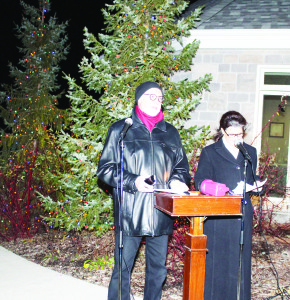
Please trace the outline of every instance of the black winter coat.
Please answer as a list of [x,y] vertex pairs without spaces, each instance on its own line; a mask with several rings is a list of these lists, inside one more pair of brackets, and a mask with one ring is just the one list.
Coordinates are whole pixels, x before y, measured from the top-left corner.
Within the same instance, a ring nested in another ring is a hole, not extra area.
[[[140,175],[148,177],[154,174],[157,180],[155,188],[169,188],[172,180],[177,179],[189,185],[190,179],[188,162],[182,145],[178,131],[171,125],[163,120],[156,124],[151,133],[141,121],[133,108],[132,118],[133,124],[129,129],[124,139],[124,183],[123,185],[124,193],[122,209],[122,228],[124,235],[135,236],[141,236],[145,235],[154,236],[168,234],[172,233],[173,222],[172,218],[154,207],[156,201],[153,193],[142,193],[137,191],[135,184],[135,180]],[[119,202],[118,202],[120,166],[120,147],[118,143],[120,133],[124,125],[124,120],[120,120],[112,125],[109,129],[103,151],[99,162],[97,176],[105,183],[113,187],[113,193],[115,224],[117,231],[119,230]]]
[[[209,217],[204,223],[204,233],[207,237],[207,245],[208,251],[206,259],[205,292],[204,300],[233,300],[237,299],[237,290],[239,263],[240,236],[241,230],[241,218],[235,217]],[[196,189],[200,190],[200,186],[203,180],[210,179],[216,182],[223,183],[232,190],[237,186],[237,183],[244,180],[244,158],[240,151],[236,160],[233,156],[226,148],[222,140],[221,140],[203,149],[200,158],[197,171],[194,178]],[[241,300],[251,300],[251,256],[252,234],[252,224],[253,210],[249,195],[246,193],[246,201],[244,217],[244,242],[242,264]],[[251,169],[253,165],[254,174],[256,173],[257,159],[256,149],[251,146],[244,143],[244,145],[252,159],[252,166],[248,163],[246,179],[247,183],[254,184],[254,178]],[[255,175],[256,181],[260,178]]]

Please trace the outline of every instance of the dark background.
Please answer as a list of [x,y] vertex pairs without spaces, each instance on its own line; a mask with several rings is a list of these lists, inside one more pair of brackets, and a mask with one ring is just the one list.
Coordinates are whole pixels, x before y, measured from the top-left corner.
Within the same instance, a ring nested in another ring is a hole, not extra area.
[[[61,70],[65,73],[70,75],[77,80],[77,83],[81,83],[78,71],[78,66],[83,56],[90,57],[83,45],[83,30],[86,26],[89,31],[96,36],[105,26],[101,9],[105,7],[105,3],[112,4],[114,0],[82,0],[78,1],[68,0],[50,0],[51,10],[46,16],[56,15],[59,23],[69,21],[69,24],[67,28],[68,42],[71,46],[66,60],[60,63]],[[0,20],[1,47],[0,48],[0,84],[12,84],[13,79],[9,77],[9,72],[8,63],[11,62],[14,66],[18,66],[18,60],[22,57],[17,47],[22,45],[15,35],[16,33],[16,25],[21,25],[22,20],[23,10],[19,0],[10,0],[5,2],[2,8],[2,16]],[[25,3],[38,7],[38,0],[24,0]],[[62,75],[58,79],[63,89],[67,89],[66,81],[61,79]],[[190,0],[191,4],[197,0]]]
[[[98,32],[100,32],[101,28],[105,28],[104,21],[101,9],[105,7],[105,3],[112,4],[113,0],[108,0],[104,1],[100,0],[82,0],[78,1],[68,0],[50,0],[51,11],[45,14],[48,16],[55,15],[58,20],[58,24],[69,20],[69,24],[67,28],[68,42],[70,45],[70,49],[66,60],[61,62],[60,66],[63,72],[70,75],[75,78],[79,78],[78,71],[78,66],[83,56],[89,56],[83,45],[83,30],[86,26],[90,32],[97,36]],[[9,76],[9,69],[7,65],[10,61],[13,65],[17,66],[19,60],[22,56],[17,47],[22,46],[20,40],[15,36],[16,32],[16,25],[21,25],[22,20],[23,10],[19,0],[10,0],[5,2],[5,6],[2,7],[2,16],[0,19],[1,44],[0,49],[0,84],[5,83],[11,84],[13,81]],[[38,7],[38,0],[25,0],[24,2],[33,6]]]

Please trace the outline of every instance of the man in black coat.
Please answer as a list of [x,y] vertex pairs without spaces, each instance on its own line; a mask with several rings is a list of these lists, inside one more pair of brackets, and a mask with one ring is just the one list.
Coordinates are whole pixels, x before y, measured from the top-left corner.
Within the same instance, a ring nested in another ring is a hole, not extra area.
[[[155,208],[154,188],[172,188],[187,192],[190,179],[188,162],[177,130],[171,125],[164,121],[161,107],[163,100],[163,94],[159,85],[154,82],[146,82],[137,87],[135,94],[136,105],[132,112],[132,125],[127,132],[124,138],[124,175],[121,229],[124,235],[122,269],[122,299],[130,300],[130,274],[141,239],[144,235],[146,239],[146,273],[144,295],[145,300],[157,300],[161,298],[162,286],[167,273],[165,265],[167,251],[168,235],[172,233],[173,221],[169,216]],[[125,120],[121,120],[110,127],[99,164],[97,174],[98,178],[113,187],[113,195],[116,233],[115,256],[115,264],[109,288],[109,300],[118,300],[118,284],[119,236],[120,228],[119,224],[120,192],[119,182],[120,166],[119,139]],[[145,179],[155,174],[156,181],[154,186],[146,183]]]

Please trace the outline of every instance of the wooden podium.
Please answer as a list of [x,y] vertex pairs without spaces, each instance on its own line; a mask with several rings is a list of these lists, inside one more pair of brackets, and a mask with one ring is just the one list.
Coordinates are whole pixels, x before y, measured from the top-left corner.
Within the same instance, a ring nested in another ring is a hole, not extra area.
[[183,295],[183,300],[204,300],[204,282],[205,278],[206,248],[207,238],[203,233],[203,225],[204,217],[211,216],[241,216],[241,197],[228,195],[221,197],[201,195],[199,192],[190,192],[190,195],[180,195],[163,192],[156,192],[156,205],[155,207],[171,216],[185,216],[190,217],[190,232],[186,234],[185,253],[184,272]]

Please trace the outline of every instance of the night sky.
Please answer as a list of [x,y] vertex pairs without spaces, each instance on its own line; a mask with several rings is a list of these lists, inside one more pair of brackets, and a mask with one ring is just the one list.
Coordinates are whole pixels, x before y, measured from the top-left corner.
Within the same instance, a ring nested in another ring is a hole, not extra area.
[[[60,23],[68,20],[69,24],[67,28],[68,42],[70,45],[69,53],[66,60],[61,63],[62,71],[70,75],[75,78],[79,78],[78,71],[78,66],[83,56],[89,56],[83,45],[83,31],[84,27],[88,28],[90,32],[96,35],[105,27],[101,8],[105,7],[105,3],[112,4],[113,0],[108,0],[104,1],[98,0],[83,0],[79,1],[65,0],[50,0],[51,6],[51,12],[46,15],[55,15]],[[9,75],[8,62],[12,62],[16,66],[21,56],[17,47],[22,45],[15,35],[16,31],[16,24],[21,26],[22,16],[22,7],[20,4],[19,0],[8,0],[2,8],[3,13],[0,19],[1,44],[0,51],[0,63],[1,67],[0,72],[0,83],[6,83],[10,84],[13,82]],[[25,0],[26,3],[34,6],[38,6],[38,0]]]
[[[51,11],[48,15],[56,15],[59,22],[64,22],[68,19],[69,23],[67,28],[68,40],[70,44],[70,50],[66,60],[61,62],[61,70],[65,73],[70,75],[77,80],[77,83],[81,84],[80,75],[78,72],[78,66],[83,56],[89,57],[88,52],[84,50],[83,41],[83,30],[86,26],[90,32],[97,36],[101,29],[105,28],[104,21],[101,9],[105,7],[105,3],[112,4],[114,0],[82,0],[78,1],[66,0],[50,0],[51,6]],[[14,66],[18,66],[17,64],[21,56],[17,47],[21,45],[20,41],[15,37],[16,31],[16,24],[21,26],[22,16],[22,7],[19,0],[8,0],[2,8],[2,16],[0,20],[1,45],[0,50],[0,84],[12,84],[13,80],[9,76],[8,62],[12,62]],[[67,83],[59,74],[58,81],[62,86],[62,89],[67,89]],[[26,3],[34,6],[38,6],[38,0],[25,0]],[[192,0],[191,3],[196,1]]]

